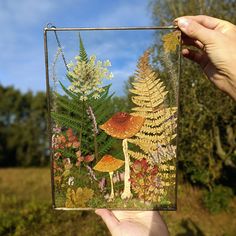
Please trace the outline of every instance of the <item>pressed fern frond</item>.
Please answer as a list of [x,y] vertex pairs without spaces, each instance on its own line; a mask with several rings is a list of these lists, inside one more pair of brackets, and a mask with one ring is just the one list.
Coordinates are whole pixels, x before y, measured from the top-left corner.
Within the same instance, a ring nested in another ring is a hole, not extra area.
[[135,159],[140,160],[144,158],[145,160],[147,157],[148,156],[140,152],[136,152],[131,150],[128,150],[128,154]]
[[105,141],[101,147],[100,145],[99,151],[99,155],[102,156],[103,156],[108,153],[111,148],[112,145],[114,144],[115,140],[110,138],[111,139],[107,139],[109,137],[106,137],[106,142]]
[[[82,154],[85,155],[90,154],[94,152],[93,131],[93,125],[86,112],[87,107],[90,106],[93,108],[95,115],[97,123],[100,124],[104,123],[110,116],[110,110],[106,108],[110,102],[112,95],[109,95],[109,90],[110,86],[105,86],[102,94],[100,98],[96,99],[92,98],[93,93],[88,96],[88,101],[84,102],[79,100],[79,95],[69,92],[68,94],[72,96],[72,97],[57,95],[57,103],[59,108],[65,112],[61,113],[52,112],[52,118],[59,124],[65,127],[74,129],[78,134],[81,134],[82,143],[81,148]],[[113,142],[111,142],[112,138],[103,132],[99,132],[96,137],[99,150],[99,156],[101,156],[113,146]]]
[[72,114],[76,114],[78,117],[79,118],[81,117],[82,113],[82,107],[78,106],[78,102],[71,99],[68,99],[68,97],[58,95],[57,98],[57,104],[61,107],[63,108],[68,112]]
[[[133,87],[130,92],[134,94],[132,97],[132,101],[137,106],[132,108],[132,115],[139,115],[145,117],[145,121],[143,126],[133,139],[133,143],[137,145],[145,152],[155,152],[157,149],[157,144],[168,145],[171,141],[176,136],[175,131],[176,122],[175,113],[178,108],[165,108],[164,105],[168,91],[166,91],[165,87],[159,78],[157,73],[151,68],[149,61],[149,53],[147,50],[140,59],[137,66],[137,70],[135,74],[134,82],[132,83]],[[147,154],[146,158],[151,162],[153,161]]]
[[[156,144],[153,142],[147,139],[141,139],[137,137],[138,138],[132,139],[128,139],[129,142],[134,144],[138,146],[144,153],[143,152],[142,154],[143,158],[147,159],[147,157],[148,155],[149,157],[150,152],[156,148]],[[143,156],[143,154],[145,154],[146,156]],[[136,159],[135,156],[134,158]]]
[[60,80],[59,82],[64,92],[71,98],[76,99],[74,100],[78,99],[79,100],[77,96],[75,95],[77,94],[75,94],[66,88],[61,82]]
[[74,152],[71,152],[67,150],[67,151],[63,149],[59,149],[56,151],[59,151],[62,155],[64,160],[64,158],[75,158],[75,156]]
[[79,44],[80,50],[79,51],[80,61],[83,61],[87,63],[88,61],[88,57],[84,46],[80,33],[79,36]]
[[[112,138],[103,132],[99,132],[99,130],[95,130],[98,126],[106,121],[110,116],[109,105],[113,94],[109,94],[110,85],[102,87],[90,89],[88,94],[86,94],[83,89],[89,84],[93,83],[93,79],[96,80],[91,61],[88,57],[82,39],[81,35],[79,35],[79,57],[76,56],[77,64],[73,66],[66,76],[72,86],[75,82],[81,83],[80,90],[72,89],[65,87],[62,82],[59,81],[61,87],[65,94],[64,96],[57,94],[57,104],[59,108],[57,112],[52,112],[52,117],[56,123],[64,127],[73,129],[77,134],[81,149],[82,155],[95,154],[96,159],[98,154],[101,155],[105,154],[113,145]],[[78,64],[82,64],[85,65],[86,73],[83,76],[83,73],[78,76],[79,70]],[[86,99],[80,99],[86,97]]]
[[54,119],[55,122],[59,124],[66,127],[71,128],[72,128],[78,132],[80,132],[80,127],[78,125],[78,121],[77,119],[70,116],[66,114],[61,114],[54,112],[51,113],[53,119]]

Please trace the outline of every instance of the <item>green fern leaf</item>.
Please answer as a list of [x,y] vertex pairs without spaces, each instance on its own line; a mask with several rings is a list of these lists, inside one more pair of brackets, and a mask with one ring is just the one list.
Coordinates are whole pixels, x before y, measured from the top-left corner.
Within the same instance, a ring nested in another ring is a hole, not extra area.
[[107,140],[106,143],[105,143],[101,146],[99,148],[99,152],[100,156],[102,156],[108,153],[111,147],[115,141],[115,140],[111,138]]
[[59,82],[64,92],[70,97],[76,100],[78,99],[79,100],[78,96],[66,88],[61,82],[60,80]]
[[72,128],[78,132],[80,132],[80,128],[78,120],[65,114],[60,114],[53,112],[51,112],[51,115],[53,119],[59,123],[59,124],[68,128]]
[[79,33],[79,42],[80,52],[79,53],[80,57],[80,61],[84,61],[84,62],[88,63],[88,57],[83,43],[81,35]]
[[72,116],[75,115],[78,120],[82,119],[82,112],[83,112],[81,103],[78,103],[78,102],[63,96],[64,97],[60,96],[57,96],[57,102],[58,106],[59,106],[65,109],[65,110],[68,114],[72,114]]

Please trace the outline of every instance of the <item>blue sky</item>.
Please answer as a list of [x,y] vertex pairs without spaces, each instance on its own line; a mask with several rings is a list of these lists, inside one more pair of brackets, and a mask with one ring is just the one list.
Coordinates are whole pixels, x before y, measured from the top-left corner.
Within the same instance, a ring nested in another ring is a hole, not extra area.
[[[43,36],[43,29],[48,22],[51,22],[58,27],[92,27],[115,26],[143,26],[152,25],[150,10],[148,8],[148,1],[136,0],[119,0],[113,1],[103,0],[63,0],[59,1],[53,0],[6,0],[0,2],[0,23],[1,27],[0,50],[0,84],[7,86],[12,85],[16,88],[24,92],[28,90],[36,91],[45,90],[45,72],[44,59]],[[133,64],[127,66],[127,68],[119,68],[123,70],[123,77],[128,75],[127,70],[133,69]],[[118,68],[113,68],[118,74],[121,73]],[[137,51],[134,45],[133,50],[137,55]]]

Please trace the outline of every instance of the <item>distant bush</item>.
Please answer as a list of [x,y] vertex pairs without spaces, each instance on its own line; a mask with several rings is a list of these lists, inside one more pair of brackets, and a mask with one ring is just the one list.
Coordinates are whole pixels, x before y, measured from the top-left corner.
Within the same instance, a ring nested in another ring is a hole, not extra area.
[[206,191],[203,196],[203,203],[206,208],[212,213],[218,213],[224,210],[228,210],[229,206],[229,204],[234,195],[232,189],[228,187],[225,187],[221,185],[217,186],[215,186],[212,191]]

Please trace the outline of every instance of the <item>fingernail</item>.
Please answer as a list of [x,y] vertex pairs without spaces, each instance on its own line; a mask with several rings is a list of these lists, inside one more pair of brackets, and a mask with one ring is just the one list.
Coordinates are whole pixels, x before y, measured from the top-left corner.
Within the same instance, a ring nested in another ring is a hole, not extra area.
[[173,25],[178,26],[178,19],[177,17],[174,21],[173,19]]
[[181,28],[187,28],[189,24],[189,21],[185,18],[179,18],[178,21],[178,26]]
[[99,209],[96,209],[95,212],[95,214],[100,215],[100,213]]

